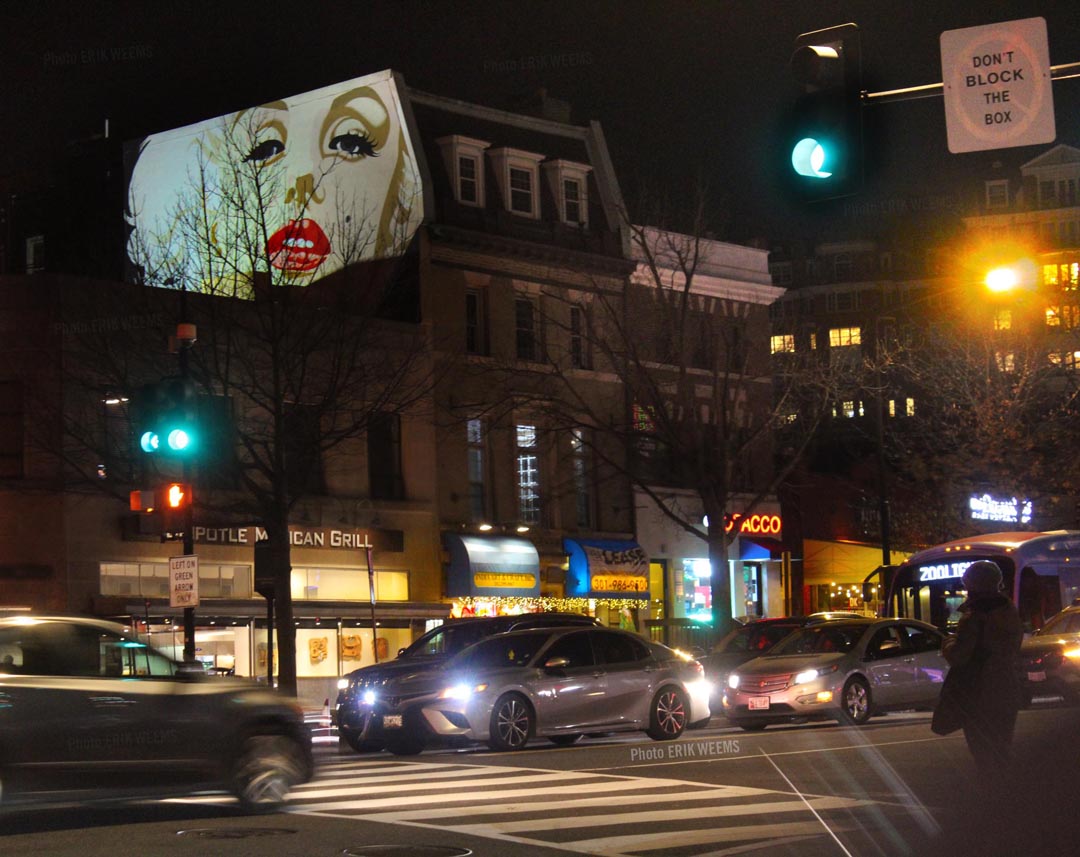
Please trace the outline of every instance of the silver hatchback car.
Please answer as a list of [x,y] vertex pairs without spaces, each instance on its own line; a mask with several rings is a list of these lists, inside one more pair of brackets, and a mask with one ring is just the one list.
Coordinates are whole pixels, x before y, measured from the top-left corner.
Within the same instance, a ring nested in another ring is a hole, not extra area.
[[488,638],[464,650],[439,669],[391,680],[369,699],[371,709],[365,739],[384,740],[389,751],[399,755],[418,754],[426,745],[455,739],[486,742],[495,750],[520,750],[536,735],[560,745],[571,745],[585,733],[643,731],[656,741],[677,738],[686,727],[709,720],[709,687],[700,664],[692,658],[633,634],[612,629],[568,627],[515,631]]
[[935,627],[912,619],[868,619],[830,621],[801,628],[785,638],[765,655],[744,663],[729,675],[722,703],[724,712],[731,723],[748,730],[764,729],[769,723],[832,719],[849,724],[863,725],[875,711],[932,708],[937,701],[948,666],[941,652],[943,635]]

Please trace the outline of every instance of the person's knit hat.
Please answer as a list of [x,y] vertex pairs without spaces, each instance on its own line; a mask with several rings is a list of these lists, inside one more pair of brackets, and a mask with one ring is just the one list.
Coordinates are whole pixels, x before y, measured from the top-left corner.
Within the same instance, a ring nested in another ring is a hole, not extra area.
[[1002,588],[1002,574],[999,566],[994,562],[987,560],[979,560],[970,564],[963,574],[963,581],[965,588],[969,594],[991,594],[998,593]]

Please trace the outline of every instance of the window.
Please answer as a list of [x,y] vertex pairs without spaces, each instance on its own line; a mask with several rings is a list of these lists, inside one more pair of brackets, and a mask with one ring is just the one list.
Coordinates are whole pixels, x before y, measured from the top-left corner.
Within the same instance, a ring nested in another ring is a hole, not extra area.
[[993,321],[993,329],[996,331],[1002,331],[1011,329],[1011,309],[999,309],[995,311]]
[[519,360],[534,362],[538,361],[538,350],[536,320],[536,306],[531,298],[520,297],[515,300],[515,321],[516,355]]
[[861,328],[857,327],[849,327],[847,328],[833,328],[829,330],[830,342],[830,347],[844,347],[861,345]]
[[482,355],[487,354],[487,342],[483,295],[481,291],[476,289],[467,289],[465,296],[465,345],[467,354]]
[[19,381],[0,381],[0,478],[20,478],[24,476],[24,391]]
[[479,195],[478,160],[475,156],[459,155],[458,160],[458,201],[474,205],[479,203]]
[[909,397],[905,399],[905,416],[909,417],[913,417],[915,414],[915,401],[913,398]]
[[1004,208],[1008,207],[1008,180],[992,180],[985,183],[986,197],[986,204],[987,208]]
[[510,148],[498,148],[488,152],[503,200],[503,204],[507,211],[526,217],[536,219],[540,218],[540,196],[538,192],[539,163],[545,159],[543,155]]
[[533,525],[540,523],[540,491],[537,431],[535,425],[516,425],[517,464],[517,477],[519,508],[519,517],[522,523]]
[[590,634],[598,663],[611,665],[628,664],[646,660],[649,654],[649,650],[643,642],[630,636],[606,631],[591,631]]
[[1064,352],[1052,352],[1048,354],[1049,363],[1070,372],[1076,372],[1079,364],[1080,366],[1080,351],[1068,351]]
[[25,247],[26,249],[26,273],[31,275],[45,271],[45,239],[43,235],[36,235],[26,239]]
[[581,528],[591,528],[593,524],[590,456],[583,429],[572,429],[570,438],[571,454],[576,504],[576,525]]
[[[101,595],[152,597],[168,597],[168,565],[164,563],[126,563],[106,562],[99,565]],[[208,563],[202,560],[199,564],[199,598],[233,598],[244,599],[252,597],[252,566]]]
[[485,431],[483,421],[479,419],[469,419],[466,425],[467,457],[467,476],[469,488],[469,505],[471,520],[477,522],[486,520],[486,511],[487,507]]
[[582,205],[583,200],[582,183],[576,179],[564,179],[563,184],[563,203],[564,221],[571,224],[579,224],[583,222],[582,216],[583,212]]
[[594,663],[594,658],[589,632],[576,632],[563,637],[553,644],[544,657],[545,663],[554,658],[565,658],[567,662],[565,668],[591,667]]
[[[850,254],[842,253],[835,256],[833,260],[834,268],[834,276],[837,281],[842,282],[850,280],[854,273],[854,262]],[[841,293],[837,297],[844,296],[849,300],[851,299],[851,293]]]
[[778,262],[770,265],[770,270],[774,285],[781,286],[789,286],[792,282],[792,264],[789,260],[784,262]]
[[1076,291],[1080,285],[1080,262],[1071,263],[1043,265],[1043,282],[1045,286],[1057,287],[1062,291]]
[[490,144],[485,141],[457,135],[451,135],[435,140],[441,150],[445,167],[457,202],[468,206],[483,207],[485,203],[485,193],[483,159],[483,154]]
[[401,428],[399,415],[391,413],[378,413],[372,415],[368,427],[368,466],[371,497],[375,499],[398,500],[404,499],[405,495],[401,462]]
[[570,354],[572,367],[578,369],[592,369],[591,357],[587,335],[587,325],[586,310],[582,307],[570,307]]
[[509,171],[510,195],[510,209],[512,212],[532,215],[533,210],[533,173],[527,169],[511,167]]
[[794,334],[771,335],[770,342],[771,354],[784,353],[791,353],[795,351]]
[[1016,361],[1014,352],[1000,352],[995,352],[995,359],[997,367],[1001,372],[1010,373],[1015,372],[1016,368]]
[[588,174],[591,170],[590,165],[558,159],[543,162],[543,167],[547,188],[556,202],[559,218],[562,222],[572,226],[588,226]]

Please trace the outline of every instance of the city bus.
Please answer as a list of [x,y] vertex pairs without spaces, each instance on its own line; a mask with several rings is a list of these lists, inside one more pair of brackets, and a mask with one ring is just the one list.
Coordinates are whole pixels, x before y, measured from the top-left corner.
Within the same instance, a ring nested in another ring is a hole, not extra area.
[[1037,630],[1050,617],[1080,597],[1080,530],[1059,530],[1046,532],[1004,532],[972,536],[938,545],[915,553],[891,572],[883,613],[924,620],[944,630],[952,630],[959,617],[957,610],[966,597],[961,578],[967,567],[976,560],[992,560],[1002,568],[1005,591],[1016,604],[1026,630]]

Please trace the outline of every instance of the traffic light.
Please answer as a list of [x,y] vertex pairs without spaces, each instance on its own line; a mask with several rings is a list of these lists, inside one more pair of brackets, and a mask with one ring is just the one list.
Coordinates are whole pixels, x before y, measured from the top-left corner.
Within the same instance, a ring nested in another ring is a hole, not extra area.
[[191,486],[185,483],[168,483],[155,492],[155,500],[156,508],[160,515],[162,523],[163,538],[178,538],[177,534],[183,533],[187,531],[191,521],[191,509],[193,498]]
[[791,113],[784,146],[785,169],[798,196],[808,202],[852,195],[861,189],[863,180],[863,137],[861,52],[858,26],[850,23],[799,35],[791,61],[791,72],[803,90]]
[[176,377],[142,387],[136,397],[136,432],[140,450],[148,454],[191,455],[198,447],[197,418],[197,396],[190,382]]

